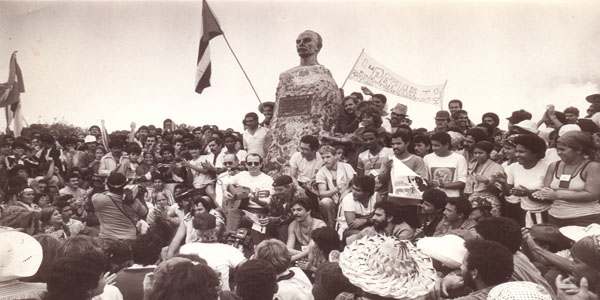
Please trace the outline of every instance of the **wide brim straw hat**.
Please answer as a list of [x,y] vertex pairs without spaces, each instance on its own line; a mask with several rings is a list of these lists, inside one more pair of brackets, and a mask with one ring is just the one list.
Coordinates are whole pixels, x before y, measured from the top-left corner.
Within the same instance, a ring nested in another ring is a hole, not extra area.
[[571,240],[575,242],[580,240],[585,237],[595,235],[600,235],[600,224],[593,223],[585,227],[581,226],[566,226],[559,228],[560,233]]
[[415,299],[423,296],[430,292],[433,288],[437,277],[430,258],[415,247],[410,241],[400,240],[394,237],[377,235],[375,236],[368,236],[349,244],[341,254],[339,263],[343,273],[353,285],[360,288],[365,292],[383,297],[397,299]]
[[0,282],[18,278],[22,278],[32,276],[37,272],[41,264],[43,257],[42,248],[38,241],[29,235],[12,229],[2,228],[0,231]]

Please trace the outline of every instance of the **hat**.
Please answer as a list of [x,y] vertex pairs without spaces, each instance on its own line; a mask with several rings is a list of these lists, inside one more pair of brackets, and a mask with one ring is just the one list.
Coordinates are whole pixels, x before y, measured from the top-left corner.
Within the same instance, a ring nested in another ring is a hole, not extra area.
[[522,129],[534,134],[536,134],[540,131],[537,129],[537,125],[534,121],[530,120],[524,120],[514,125],[514,126]]
[[558,135],[559,137],[568,132],[575,131],[581,131],[581,129],[579,125],[575,124],[566,124],[562,126],[561,126],[558,132]]
[[117,172],[112,172],[108,177],[107,181],[107,185],[110,187],[117,188],[121,188],[125,186],[127,181],[126,177],[122,174]]
[[42,248],[38,241],[29,235],[15,230],[0,229],[0,282],[7,281],[13,279],[34,276],[42,262],[43,256]]
[[91,135],[86,135],[84,139],[84,143],[95,143],[97,140],[95,136]]
[[389,236],[377,235],[375,236],[368,236],[354,242],[345,248],[341,254],[339,264],[343,273],[351,283],[366,292],[388,298],[403,299],[414,299],[425,295],[431,291],[435,284],[437,276],[430,258],[415,247],[410,241],[402,240]]
[[593,94],[591,95],[590,95],[585,98],[587,102],[594,104],[600,104],[600,94]]
[[512,112],[511,116],[506,119],[509,120],[510,123],[515,124],[519,123],[525,120],[531,120],[532,116],[531,113],[528,112],[522,109],[517,111]]
[[259,104],[258,108],[259,112],[263,113],[264,109],[264,107],[268,106],[269,107],[274,108],[275,104],[274,102],[268,101],[267,102],[263,102]]
[[401,103],[399,103],[391,109],[391,113],[392,111],[393,113],[406,116],[407,114],[407,106]]
[[487,297],[488,300],[551,300],[552,298],[548,291],[542,286],[532,282],[526,281],[511,281],[495,286],[489,293]]
[[578,260],[584,263],[588,266],[595,269],[596,271],[600,272],[600,235],[594,235],[592,236],[587,236],[581,239],[572,246],[571,251],[572,256]]
[[435,119],[450,119],[450,113],[448,111],[442,110],[436,113]]
[[272,186],[275,187],[277,187],[287,185],[292,183],[293,181],[291,177],[287,175],[282,175],[274,179]]
[[580,240],[585,237],[593,235],[600,235],[600,224],[592,223],[586,227],[580,226],[565,226],[560,228],[559,231],[566,237],[575,242]]
[[454,269],[460,268],[467,251],[464,245],[465,240],[456,235],[449,234],[444,236],[434,237],[424,237],[417,242],[417,248],[427,255],[448,267]]

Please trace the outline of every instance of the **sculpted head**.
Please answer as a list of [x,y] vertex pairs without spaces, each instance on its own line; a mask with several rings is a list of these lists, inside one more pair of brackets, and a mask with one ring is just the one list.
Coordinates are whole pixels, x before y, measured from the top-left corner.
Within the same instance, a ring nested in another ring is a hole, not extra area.
[[296,40],[296,46],[298,55],[302,58],[313,56],[317,56],[322,47],[322,39],[320,35],[316,32],[310,30],[306,30],[300,34]]

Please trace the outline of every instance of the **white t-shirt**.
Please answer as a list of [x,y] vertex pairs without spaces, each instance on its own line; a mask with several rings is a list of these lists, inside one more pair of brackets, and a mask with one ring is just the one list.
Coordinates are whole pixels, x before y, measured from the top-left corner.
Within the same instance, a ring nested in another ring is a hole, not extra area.
[[[351,181],[356,173],[352,166],[346,163],[342,162],[337,162],[337,168],[335,172],[335,179],[333,173],[325,166],[321,167],[318,171],[315,178],[315,182],[318,184],[325,184],[327,189],[327,190],[331,190],[338,186],[341,191],[349,191]],[[342,197],[346,194],[343,194]]]
[[[430,181],[436,180],[445,183],[457,182],[458,181],[467,183],[467,171],[468,169],[465,157],[459,154],[452,152],[451,154],[445,157],[441,157],[434,153],[427,154],[423,159],[428,170],[428,176]],[[446,193],[448,197],[460,197],[460,190],[456,189],[441,189]]]
[[243,144],[248,153],[254,153],[259,154],[263,158],[265,157],[264,146],[265,139],[268,132],[268,128],[262,127],[258,127],[254,134],[249,133],[247,129],[243,134]]
[[[257,176],[253,176],[247,171],[242,171],[231,178],[230,183],[238,185],[249,188],[252,192],[256,192],[259,200],[264,201],[270,204],[271,196],[273,193],[273,179],[269,176],[267,174],[261,173]],[[252,201],[249,201],[248,207],[253,208],[263,208]]]
[[224,193],[223,188],[228,184],[230,184],[232,176],[226,170],[226,172],[219,174],[217,178],[215,189],[215,193],[216,197],[215,201],[218,206],[222,207],[223,203]]
[[372,214],[374,210],[374,206],[376,202],[376,193],[372,195],[366,207],[359,202],[355,201],[352,193],[348,193],[342,200],[338,212],[338,219],[337,230],[342,238],[343,233],[348,227],[346,221],[344,212],[354,212],[356,215],[356,217],[363,217],[368,216]]
[[300,152],[295,152],[290,158],[289,162],[292,174],[297,175],[296,180],[303,182],[309,182],[315,180],[315,177],[318,171],[323,165],[323,161],[319,153],[317,151],[315,158],[309,161],[302,156]]
[[[278,292],[274,295],[274,299],[283,300],[314,300],[314,296],[312,294],[312,285],[309,279],[303,271],[300,268],[294,267],[287,269],[295,274],[292,278],[278,281]],[[283,272],[285,273],[278,275],[280,276],[290,274],[287,272]]]
[[220,273],[221,281],[221,286],[223,290],[230,290],[229,283],[229,269],[237,267],[241,263],[246,260],[242,252],[236,248],[230,245],[218,243],[201,243],[195,242],[193,243],[189,243],[182,246],[179,251],[180,254],[194,254],[206,260],[209,267]]
[[[549,164],[547,160],[541,159],[532,169],[525,169],[520,163],[514,163],[508,166],[506,174],[507,174],[507,183],[515,187],[522,186],[530,190],[537,190],[543,187],[544,178]],[[552,204],[548,202],[546,203],[533,201],[526,196],[524,197],[519,197],[511,195],[510,198],[519,201],[510,201],[513,202],[520,202],[523,210],[534,212],[541,212],[549,209]]]
[[358,158],[357,169],[364,169],[364,175],[368,175],[375,176],[379,175],[381,167],[383,162],[385,162],[387,158],[394,155],[393,148],[384,147],[375,155],[371,154],[370,150],[366,150],[359,154]]
[[[211,154],[203,155],[194,160],[190,161],[191,165],[198,167],[202,167],[202,163],[209,163],[216,168],[223,168],[223,155],[219,154],[216,159],[216,161],[213,153],[209,153]],[[214,180],[211,176],[199,172],[192,169],[193,179],[193,184],[194,188],[202,188],[214,182]]]

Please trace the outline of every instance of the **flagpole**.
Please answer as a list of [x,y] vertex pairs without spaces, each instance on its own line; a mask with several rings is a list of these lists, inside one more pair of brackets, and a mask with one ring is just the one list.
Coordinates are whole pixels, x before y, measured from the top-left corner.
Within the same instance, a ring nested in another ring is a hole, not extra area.
[[360,58],[364,52],[364,48],[363,48],[360,53],[353,65],[350,71],[344,81],[341,87],[341,89],[343,89],[352,72],[357,64]]
[[448,80],[446,80],[443,87],[442,94],[440,98],[440,110],[444,110],[444,102],[445,90]]
[[229,49],[233,55],[236,61],[243,73],[255,95],[260,105],[262,102],[255,89],[249,77],[243,67],[237,56],[233,50],[227,38],[225,33],[222,29],[216,16],[212,11],[212,10],[208,4],[207,2],[207,7],[211,13],[214,17],[215,21],[221,30],[224,39]]

